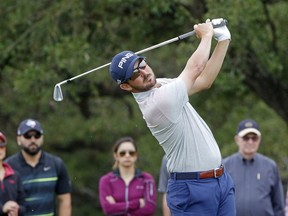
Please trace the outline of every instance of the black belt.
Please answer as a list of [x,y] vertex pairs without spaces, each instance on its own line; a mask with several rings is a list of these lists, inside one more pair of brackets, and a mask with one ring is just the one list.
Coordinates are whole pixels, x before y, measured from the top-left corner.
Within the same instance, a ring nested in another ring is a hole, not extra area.
[[170,178],[176,180],[182,180],[197,179],[214,178],[218,178],[223,175],[224,171],[224,168],[222,164],[220,167],[212,170],[200,172],[178,172],[172,173],[170,174]]

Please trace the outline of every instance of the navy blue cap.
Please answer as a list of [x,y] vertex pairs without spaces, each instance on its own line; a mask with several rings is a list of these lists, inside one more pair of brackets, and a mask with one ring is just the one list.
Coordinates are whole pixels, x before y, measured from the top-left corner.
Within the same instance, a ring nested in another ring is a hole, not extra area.
[[25,119],[27,120],[23,120],[20,124],[17,131],[17,135],[22,135],[28,132],[29,131],[33,130],[38,132],[42,134],[44,133],[40,123],[39,121],[32,119]]
[[7,145],[7,140],[5,135],[1,132],[0,133],[0,147],[3,147]]
[[238,126],[237,133],[238,136],[243,137],[249,133],[253,133],[259,136],[261,136],[261,134],[259,126],[254,120],[250,119],[246,119],[246,120],[241,121]]
[[132,76],[135,63],[138,59],[144,59],[144,57],[138,55],[131,51],[123,51],[114,56],[111,63],[109,71],[112,78],[118,84],[124,83],[125,82]]

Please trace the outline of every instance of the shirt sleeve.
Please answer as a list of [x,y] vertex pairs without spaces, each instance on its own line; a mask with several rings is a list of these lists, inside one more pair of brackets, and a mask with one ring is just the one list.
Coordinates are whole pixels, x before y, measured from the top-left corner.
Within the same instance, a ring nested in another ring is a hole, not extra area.
[[55,159],[59,161],[56,161],[56,165],[58,174],[58,178],[56,188],[56,194],[60,195],[63,194],[67,193],[71,193],[72,189],[71,184],[71,182],[69,178],[68,173],[63,161],[59,158]]
[[283,186],[281,180],[279,172],[277,165],[275,165],[274,170],[275,184],[273,188],[272,189],[272,193],[271,198],[274,214],[276,216],[280,216],[284,215],[285,207]]

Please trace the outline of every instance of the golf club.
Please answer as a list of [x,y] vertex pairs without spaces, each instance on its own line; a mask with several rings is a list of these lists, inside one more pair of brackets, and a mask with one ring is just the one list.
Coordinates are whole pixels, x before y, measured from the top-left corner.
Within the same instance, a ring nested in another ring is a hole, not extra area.
[[[103,65],[73,77],[56,84],[54,88],[53,97],[55,101],[62,101],[63,99],[63,95],[61,87],[62,84],[68,83],[78,78],[86,75],[90,73],[101,69],[110,65],[112,63],[110,62],[108,63]],[[171,43],[180,40],[182,40],[195,34],[195,32],[194,30],[176,37],[160,43],[147,48],[143,49],[139,51],[135,52],[135,54],[141,54],[148,51],[152,50]],[[212,22],[213,28],[215,28],[221,27],[227,25],[228,21],[224,19],[218,24],[213,24]]]

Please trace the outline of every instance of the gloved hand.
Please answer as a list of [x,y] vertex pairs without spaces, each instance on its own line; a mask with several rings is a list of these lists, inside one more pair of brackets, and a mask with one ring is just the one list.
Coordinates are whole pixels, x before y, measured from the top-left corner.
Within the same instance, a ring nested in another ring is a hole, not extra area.
[[[220,41],[227,40],[227,39],[231,40],[231,35],[229,30],[226,25],[221,27],[215,28],[213,29],[214,33],[214,38],[218,41]],[[218,19],[214,19],[211,21],[213,25],[215,25],[220,24],[223,20],[223,18],[216,18]]]

